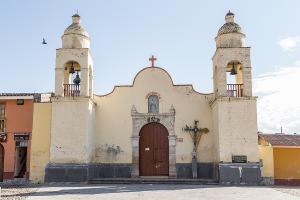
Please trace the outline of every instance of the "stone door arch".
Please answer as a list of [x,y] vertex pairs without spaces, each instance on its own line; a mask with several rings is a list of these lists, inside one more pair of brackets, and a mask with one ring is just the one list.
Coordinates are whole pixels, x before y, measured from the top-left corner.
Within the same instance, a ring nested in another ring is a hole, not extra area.
[[139,141],[140,137],[139,134],[143,126],[147,124],[155,122],[163,125],[167,130],[169,134],[168,138],[169,146],[169,177],[176,177],[176,138],[174,125],[175,121],[175,109],[171,105],[170,112],[166,113],[139,113],[136,109],[134,105],[131,110],[132,122],[132,168],[131,177],[140,177],[139,166]]
[[3,148],[2,144],[0,144],[0,182],[4,181],[3,180],[4,166],[4,146]]

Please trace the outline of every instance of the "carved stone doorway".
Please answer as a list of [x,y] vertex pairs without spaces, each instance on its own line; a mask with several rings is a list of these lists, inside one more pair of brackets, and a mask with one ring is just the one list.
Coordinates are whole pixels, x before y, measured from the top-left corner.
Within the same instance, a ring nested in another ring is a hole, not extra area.
[[168,169],[169,173],[169,177],[176,177],[176,138],[174,125],[175,121],[175,110],[172,105],[169,113],[138,113],[134,105],[131,111],[132,120],[133,124],[132,129],[132,170],[131,177],[138,177],[142,175],[140,172],[140,147],[139,149],[140,141],[140,134],[142,127],[148,124],[154,123],[158,123],[165,127],[169,133],[168,138],[168,154],[169,164]]

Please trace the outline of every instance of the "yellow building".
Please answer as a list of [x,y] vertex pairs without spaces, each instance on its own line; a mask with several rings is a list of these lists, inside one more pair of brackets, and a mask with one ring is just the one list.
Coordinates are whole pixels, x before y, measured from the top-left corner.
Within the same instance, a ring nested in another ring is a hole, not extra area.
[[266,184],[285,185],[300,185],[300,135],[274,134],[259,134],[259,150],[260,158],[262,162],[262,176]]
[[50,153],[50,144],[51,122],[51,112],[52,106],[50,102],[46,103],[34,103],[33,114],[33,123],[31,149],[30,172],[30,180],[37,182],[44,182],[45,170],[46,165],[49,163]]

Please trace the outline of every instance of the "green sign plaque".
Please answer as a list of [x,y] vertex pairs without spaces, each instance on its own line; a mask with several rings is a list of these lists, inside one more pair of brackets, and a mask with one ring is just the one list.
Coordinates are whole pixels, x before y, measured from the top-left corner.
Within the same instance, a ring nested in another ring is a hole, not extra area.
[[243,155],[234,155],[236,156],[232,156],[232,162],[235,163],[247,163],[247,156]]

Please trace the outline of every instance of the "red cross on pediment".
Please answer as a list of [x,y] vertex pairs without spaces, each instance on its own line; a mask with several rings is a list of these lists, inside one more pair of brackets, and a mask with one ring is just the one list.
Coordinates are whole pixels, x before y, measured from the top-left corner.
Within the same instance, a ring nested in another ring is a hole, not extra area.
[[151,63],[151,67],[155,67],[155,64],[154,64],[157,59],[158,58],[153,57],[155,56],[153,54],[149,59],[149,60]]

